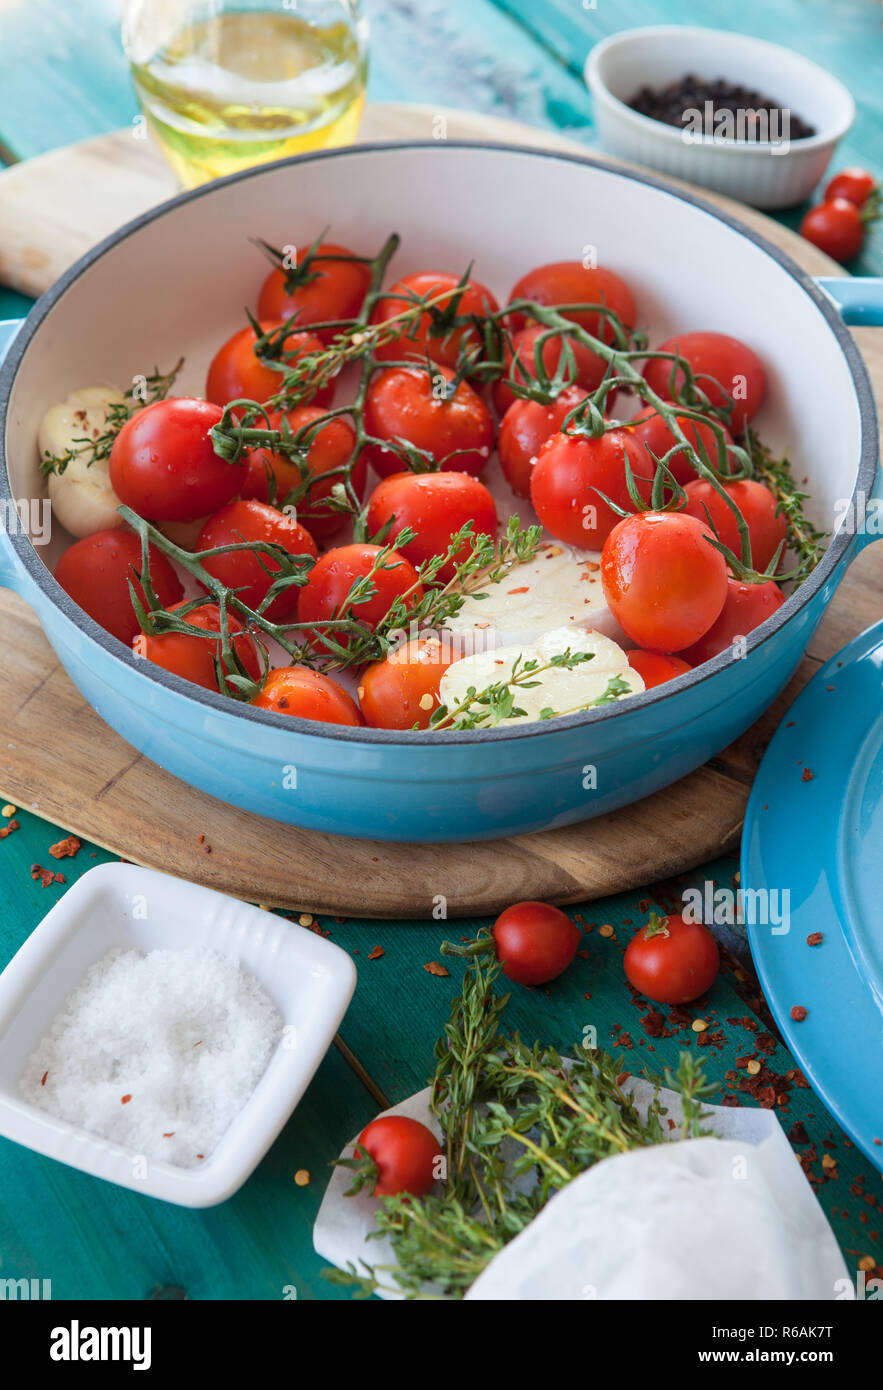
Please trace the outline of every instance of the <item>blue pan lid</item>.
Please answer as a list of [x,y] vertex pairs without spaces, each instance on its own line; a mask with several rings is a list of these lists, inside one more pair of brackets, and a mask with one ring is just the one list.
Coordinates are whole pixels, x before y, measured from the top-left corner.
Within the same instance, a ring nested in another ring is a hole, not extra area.
[[765,754],[749,799],[743,836],[741,876],[749,941],[764,993],[787,1043],[816,1093],[877,1167],[883,1170],[883,698],[883,621],[858,636],[819,671],[791,707]]

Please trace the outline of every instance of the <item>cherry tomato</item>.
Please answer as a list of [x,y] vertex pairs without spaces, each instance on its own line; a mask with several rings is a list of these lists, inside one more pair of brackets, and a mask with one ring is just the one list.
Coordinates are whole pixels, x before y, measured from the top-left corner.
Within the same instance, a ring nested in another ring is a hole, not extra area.
[[708,631],[693,645],[679,654],[693,666],[698,666],[728,648],[734,648],[739,638],[745,637],[780,608],[785,601],[784,593],[773,580],[757,583],[746,583],[729,576],[726,600],[720,615]]
[[[371,269],[365,263],[336,257],[350,257],[353,253],[334,243],[320,243],[303,281],[289,291],[286,283],[292,273],[283,269],[273,269],[264,282],[258,299],[257,312],[260,319],[286,319],[294,315],[296,324],[305,327],[320,323],[357,318],[370,285]],[[307,246],[297,250],[296,265],[301,267],[311,247]],[[316,335],[326,342],[331,341],[337,329],[323,329]]]
[[633,649],[626,652],[629,666],[639,674],[643,680],[646,689],[651,689],[693,669],[685,660],[673,655],[639,649]]
[[710,931],[700,922],[688,921],[684,915],[660,918],[654,913],[648,924],[637,932],[626,949],[624,960],[625,973],[632,986],[642,995],[655,1002],[678,1005],[689,1003],[708,991],[717,977],[719,970],[719,954],[717,945]]
[[[657,458],[663,457],[677,442],[675,437],[662,418],[651,406],[647,406],[629,421],[628,425],[643,444]],[[712,468],[720,469],[717,437],[711,425],[678,415],[678,421],[684,433],[700,454],[703,448]],[[679,453],[670,460],[668,467],[678,483],[684,484],[697,476],[685,453]],[[733,444],[732,437],[726,427],[722,427],[726,445]]]
[[229,463],[215,453],[209,430],[219,423],[223,413],[219,405],[198,398],[184,397],[159,400],[138,411],[125,423],[114,441],[108,465],[111,484],[119,499],[145,519],[163,521],[192,521],[203,517],[229,502],[240,490],[246,473],[241,463]]
[[[753,566],[762,572],[767,569],[778,547],[786,539],[787,523],[784,514],[777,511],[777,499],[768,487],[754,478],[723,484],[724,489],[740,509],[748,527]],[[724,499],[712,484],[700,479],[687,483],[685,490],[687,497],[686,512],[702,522],[707,522],[706,508],[720,540],[741,559],[741,546],[737,520]]]
[[[76,603],[103,628],[128,646],[141,630],[132,605],[128,583],[131,578],[139,600],[147,608],[143,590],[135,575],[141,571],[142,551],[140,537],[127,529],[113,528],[92,534],[76,542],[63,553],[55,568],[55,579]],[[183,599],[183,587],[169,561],[163,553],[151,545],[149,549],[150,578],[156,596],[163,607],[169,607]]]
[[254,706],[290,716],[347,726],[359,726],[363,722],[356,704],[347,692],[327,676],[303,666],[276,667],[268,673],[261,690],[250,702]]
[[684,512],[650,512],[626,518],[614,528],[604,545],[601,561],[602,584],[609,608],[622,628],[637,644],[652,651],[679,652],[699,639],[719,616],[727,594],[727,569],[723,556],[710,544],[708,527]]
[[[216,353],[209,366],[206,382],[206,397],[220,406],[241,398],[262,403],[278,393],[282,387],[283,373],[263,363],[253,352],[257,336],[250,325],[233,334]],[[284,351],[286,364],[290,366],[306,355],[322,350],[322,344],[316,336],[305,332],[291,334],[286,340]],[[318,405],[330,405],[334,398],[335,386],[334,382],[320,389],[305,388],[304,399]],[[279,322],[261,321],[261,332],[268,332],[279,326]]]
[[[600,305],[616,313],[627,330],[635,326],[637,313],[634,299],[629,288],[619,276],[607,269],[586,267],[579,261],[562,261],[543,265],[530,271],[515,284],[509,297],[510,302],[520,299],[529,299],[547,307],[575,304]],[[614,331],[609,322],[596,310],[567,311],[565,316],[605,343],[614,342]],[[527,317],[521,312],[509,315],[511,329],[516,330],[524,326]]]
[[[496,536],[497,516],[494,501],[488,489],[478,480],[466,473],[450,472],[416,474],[403,472],[391,476],[379,484],[369,499],[368,530],[374,534],[391,518],[396,518],[389,537],[394,543],[405,526],[416,532],[416,539],[401,547],[402,551],[415,566],[446,551],[452,537],[469,520],[473,521],[473,537],[482,534]],[[438,577],[444,581],[454,578],[455,566],[452,560],[443,566]],[[460,549],[458,558],[462,560],[471,552],[472,544],[466,541]]]
[[[477,327],[467,325],[451,328],[435,326],[431,313],[427,310],[409,332],[375,348],[374,355],[378,360],[397,361],[414,358],[424,361],[427,355],[435,362],[451,368],[456,366],[461,349],[469,349],[481,344],[481,335]],[[386,292],[390,297],[379,300],[372,314],[372,323],[383,323],[408,310],[408,295],[420,297],[446,295],[436,306],[444,314],[462,277],[444,272],[424,271],[409,275],[398,281]],[[469,280],[456,306],[455,317],[470,316],[481,318],[498,310],[498,303],[489,290],[478,281]]]
[[821,250],[839,262],[848,261],[858,254],[864,241],[864,225],[859,206],[845,197],[836,197],[809,210],[800,224],[800,234]]
[[565,389],[552,405],[544,405],[538,402],[514,399],[502,420],[498,440],[498,451],[503,472],[513,491],[519,497],[529,498],[531,473],[540,449],[547,439],[561,431],[567,414],[586,397],[587,393],[580,386],[572,386]]
[[434,709],[438,708],[440,681],[446,669],[458,657],[445,649],[437,638],[420,638],[408,642],[393,651],[383,660],[370,665],[361,673],[358,690],[359,703],[366,724],[372,727],[398,729],[427,728]]
[[[199,536],[195,550],[200,553],[221,546],[257,541],[277,544],[293,556],[318,556],[317,548],[310,534],[292,517],[256,500],[236,500],[209,517]],[[244,551],[233,551],[203,558],[204,569],[228,588],[236,590],[237,596],[249,607],[255,609],[262,603],[280,569],[279,561],[269,554]],[[279,622],[295,617],[302,588],[292,584],[273,599],[264,614],[270,621]]]
[[877,182],[871,173],[859,167],[850,167],[835,175],[828,183],[824,192],[825,201],[832,201],[836,199],[845,199],[862,208],[877,187]]
[[539,985],[558,977],[571,964],[580,941],[580,931],[566,914],[554,906],[535,901],[523,901],[506,908],[495,921],[493,932],[497,953],[504,974],[515,982],[527,985]]
[[649,501],[652,479],[646,452],[627,429],[610,430],[596,438],[555,433],[542,445],[530,475],[530,495],[539,520],[554,537],[576,547],[598,550],[621,518],[599,494],[603,494],[626,511],[635,509],[628,490],[624,457],[628,457],[638,491],[644,501]]
[[[307,454],[308,472],[316,480],[296,506],[298,518],[314,537],[323,539],[339,531],[347,516],[331,508],[326,501],[335,485],[342,481],[342,475],[332,472],[344,465],[352,454],[356,437],[352,426],[342,417],[335,417],[327,422],[311,439]],[[269,478],[275,481],[275,505],[281,506],[290,492],[301,485],[302,475],[296,463],[286,455],[262,447],[250,451],[247,460],[247,475],[241,491],[242,498],[252,498],[266,503],[270,501]],[[322,418],[323,410],[313,406],[301,406],[289,412],[286,417],[293,434]],[[351,484],[359,499],[364,497],[367,469],[364,455],[360,454],[352,469]],[[269,415],[269,428],[279,429],[282,413],[275,412]]]
[[[419,368],[391,368],[380,372],[370,382],[365,403],[364,422],[367,433],[376,438],[393,441],[403,439],[428,453],[443,469],[479,475],[486,467],[494,446],[494,428],[490,413],[482,400],[467,382],[461,382],[451,400],[439,395],[440,378],[449,383],[454,374],[446,368],[439,367],[432,375]],[[376,444],[367,444],[365,455],[381,478],[406,469],[407,463],[397,454]]]
[[[305,622],[318,624],[327,619],[350,617],[358,620],[373,629],[386,615],[397,596],[407,596],[409,605],[421,596],[422,592],[415,567],[395,549],[389,553],[383,567],[376,572],[371,581],[377,593],[365,602],[347,605],[346,601],[352,586],[358,579],[369,574],[383,546],[355,543],[327,551],[311,570],[306,586],[300,592],[299,619]],[[345,644],[348,635],[344,634],[335,639]]]
[[[764,398],[766,387],[766,374],[762,363],[752,349],[734,337],[714,332],[693,332],[668,339],[658,347],[660,352],[677,352],[692,368],[698,386],[707,396],[712,406],[719,407],[728,403],[731,396],[734,401],[729,426],[735,435],[742,432],[747,421],[752,420]],[[649,386],[665,401],[673,399],[671,387],[672,360],[652,358],[645,366],[644,377]],[[684,378],[682,370],[678,368],[675,379],[676,391],[683,386]]]
[[[157,636],[139,633],[132,643],[135,654],[157,664],[166,670],[209,690],[219,691],[213,659],[220,656],[220,640],[174,632]],[[235,615],[228,613],[228,628],[231,634],[240,634],[233,637],[233,648],[248,674],[256,682],[260,677],[260,663],[254,642]],[[220,613],[217,604],[206,603],[181,616],[187,623],[202,631],[220,633]],[[174,612],[182,606],[176,603],[168,611]]]
[[[542,324],[532,324],[520,330],[504,348],[505,373],[493,384],[492,395],[497,414],[502,416],[517,398],[507,382],[511,375],[524,384],[536,380],[535,363],[535,342],[546,330]],[[570,385],[582,387],[587,394],[599,386],[605,375],[607,364],[604,359],[573,339],[569,340],[574,359],[575,374]],[[550,377],[555,374],[565,350],[561,335],[547,339],[542,348],[541,358],[545,371]],[[606,398],[606,406],[609,412],[616,394],[612,390]]]
[[372,1195],[385,1196],[406,1192],[414,1196],[422,1196],[430,1191],[436,1180],[436,1166],[442,1150],[442,1144],[425,1125],[408,1117],[390,1115],[378,1117],[363,1130],[357,1141],[356,1154],[361,1150],[368,1154],[378,1166],[379,1174]]

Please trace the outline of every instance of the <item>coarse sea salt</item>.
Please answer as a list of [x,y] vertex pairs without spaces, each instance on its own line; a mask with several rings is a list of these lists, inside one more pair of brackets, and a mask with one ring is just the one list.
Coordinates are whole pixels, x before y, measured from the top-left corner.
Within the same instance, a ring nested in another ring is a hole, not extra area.
[[257,1086],[281,1037],[284,1020],[259,981],[236,960],[214,951],[196,949],[139,951],[116,949],[95,963],[53,1020],[49,1031],[30,1059],[18,1085],[23,1098],[52,1115],[151,1159],[191,1168],[208,1159]]

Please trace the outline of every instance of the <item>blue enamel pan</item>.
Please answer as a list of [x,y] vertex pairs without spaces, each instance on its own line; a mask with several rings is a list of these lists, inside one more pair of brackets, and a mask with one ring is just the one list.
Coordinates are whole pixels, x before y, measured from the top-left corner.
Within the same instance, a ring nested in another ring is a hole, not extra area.
[[[0,512],[0,579],[30,602],[68,675],[104,719],[134,747],[185,781],[238,806],[281,821],[348,835],[404,841],[473,840],[549,828],[604,814],[664,787],[717,753],[756,719],[788,681],[850,561],[871,535],[848,524],[856,498],[863,516],[878,487],[878,431],[869,379],[837,306],[842,301],[855,321],[883,323],[882,283],[834,280],[825,289],[765,240],[698,199],[644,176],[611,169],[587,159],[520,149],[439,142],[338,150],[259,168],[181,196],[123,228],[82,259],[39,301],[12,339],[0,377]],[[17,519],[40,517],[37,429],[45,409],[77,388],[107,382],[125,386],[135,374],[188,357],[180,389],[200,393],[206,362],[252,304],[266,267],[249,240],[259,235],[274,245],[305,244],[326,224],[336,241],[374,253],[392,229],[403,236],[396,274],[431,266],[458,271],[474,260],[476,276],[503,298],[524,270],[541,262],[581,257],[587,245],[631,284],[651,343],[679,330],[714,329],[748,340],[768,366],[768,397],[756,424],[766,443],[788,451],[811,496],[810,516],[834,537],[816,572],[749,640],[742,660],[723,655],[678,680],[613,706],[521,728],[445,734],[402,733],[326,726],[244,708],[140,661],[75,606],[52,578],[51,567],[69,539],[59,529],[47,540]]]

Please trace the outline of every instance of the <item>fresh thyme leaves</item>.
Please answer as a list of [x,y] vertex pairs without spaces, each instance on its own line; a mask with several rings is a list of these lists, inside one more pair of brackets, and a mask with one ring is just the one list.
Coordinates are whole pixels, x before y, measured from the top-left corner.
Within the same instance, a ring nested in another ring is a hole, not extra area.
[[[516,705],[518,690],[535,688],[539,683],[537,677],[552,669],[572,669],[593,659],[594,653],[582,651],[573,652],[568,648],[564,652],[550,656],[544,663],[535,658],[516,658],[507,677],[479,691],[470,686],[462,700],[452,707],[442,704],[431,716],[430,729],[465,730],[492,727],[505,719],[526,717],[526,711]],[[539,719],[548,719],[609,703],[630,692],[631,686],[617,675],[609,680],[603,693],[596,698],[563,711],[546,708],[541,711]]]
[[808,495],[798,489],[787,456],[776,457],[749,429],[746,433],[746,447],[752,463],[755,476],[769,487],[778,500],[778,510],[786,517],[788,545],[797,557],[797,567],[790,576],[797,585],[805,580],[822,558],[828,538],[827,534],[815,528],[805,515],[803,504]]
[[106,413],[104,429],[95,437],[85,436],[73,439],[70,448],[60,455],[44,452],[40,464],[43,476],[51,474],[62,475],[72,461],[82,459],[88,467],[97,461],[108,459],[117,436],[125,423],[138,411],[168,395],[183,365],[182,357],[168,373],[160,373],[157,367],[151,375],[135,378],[132,387],[126,392],[122,401],[109,403]]
[[[419,1198],[405,1194],[378,1199],[375,1234],[389,1238],[397,1265],[322,1271],[326,1278],[363,1296],[389,1289],[410,1298],[460,1299],[497,1252],[522,1231],[555,1193],[595,1163],[607,1157],[664,1142],[671,1137],[657,1096],[643,1118],[619,1082],[621,1061],[599,1050],[577,1046],[572,1061],[538,1042],[531,1046],[502,1031],[502,1019],[509,997],[493,992],[501,965],[482,945],[491,934],[483,929],[435,1053],[437,1061],[430,1104],[441,1129],[445,1167],[443,1191]],[[700,1137],[705,1114],[701,1104],[714,1092],[692,1055],[683,1053],[676,1074],[659,1079],[682,1094],[683,1137]],[[444,955],[463,955],[462,946],[450,951],[442,945]],[[530,1188],[523,1180],[528,1174],[536,1180]]]

